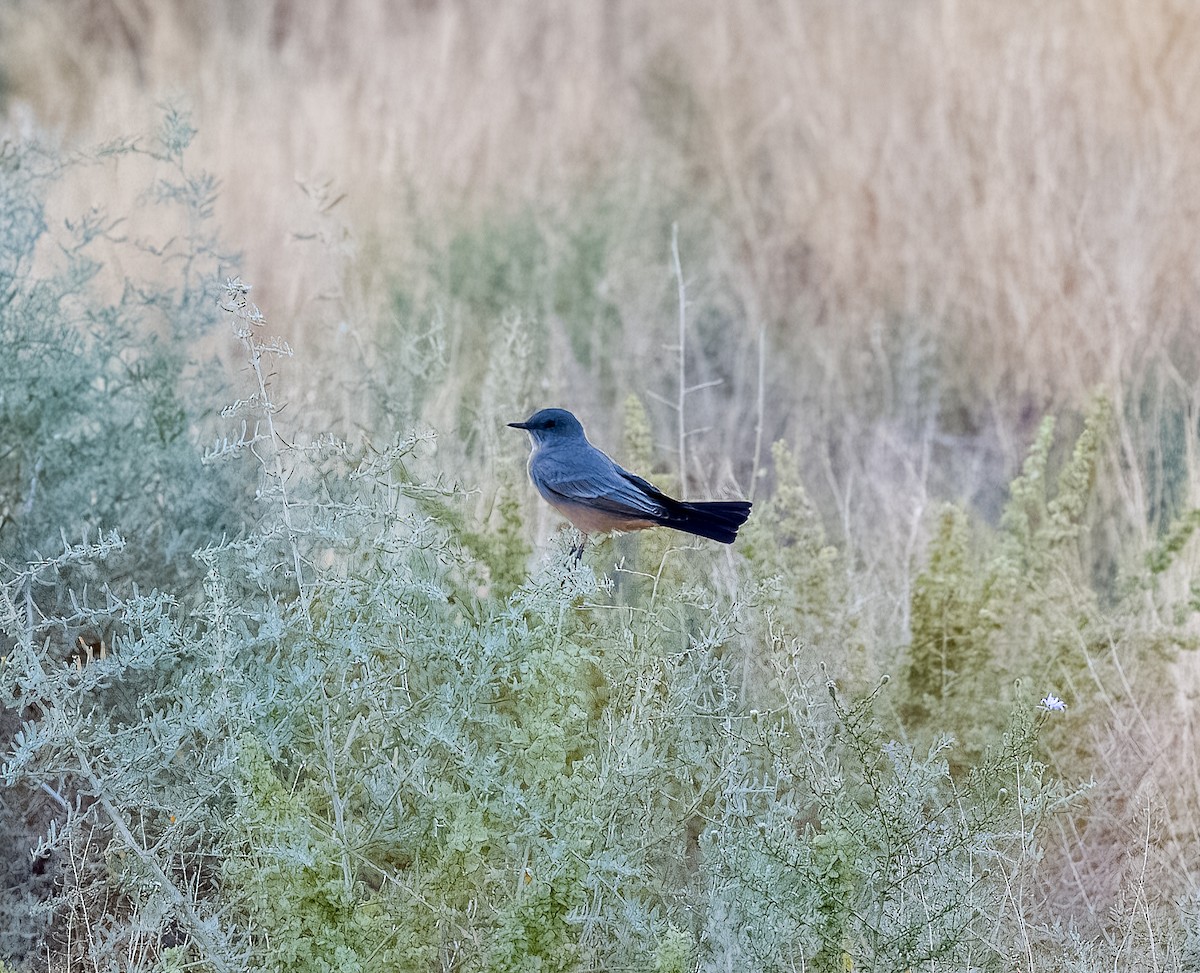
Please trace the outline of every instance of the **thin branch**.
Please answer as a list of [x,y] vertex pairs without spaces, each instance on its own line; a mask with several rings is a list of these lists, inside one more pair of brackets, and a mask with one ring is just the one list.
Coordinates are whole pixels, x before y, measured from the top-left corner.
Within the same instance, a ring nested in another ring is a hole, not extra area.
[[756,424],[751,479],[748,495],[750,501],[754,501],[757,485],[760,478],[765,410],[765,371],[766,349],[766,330],[765,325],[760,319],[759,331],[757,375]]
[[161,890],[188,926],[190,934],[203,951],[207,963],[219,971],[233,971],[234,967],[227,963],[223,954],[223,945],[212,933],[211,927],[195,910],[191,901],[175,885],[154,857],[138,842],[121,814],[111,801],[76,736],[67,728],[64,732],[70,739],[81,769],[115,830],[131,853],[141,861]]
[[686,379],[686,289],[682,271],[678,242],[678,223],[672,223],[672,254],[677,284],[679,318],[678,405],[677,403],[680,477],[680,499],[686,499],[688,474],[685,427],[685,400],[688,390]]

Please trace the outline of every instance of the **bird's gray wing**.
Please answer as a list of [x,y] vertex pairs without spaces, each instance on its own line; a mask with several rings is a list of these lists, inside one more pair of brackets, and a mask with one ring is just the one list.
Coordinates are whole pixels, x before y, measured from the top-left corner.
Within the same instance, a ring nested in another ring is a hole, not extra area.
[[669,505],[677,502],[657,488],[653,484],[637,475],[629,472],[618,466],[616,469],[618,473],[637,487],[649,497],[663,505]]
[[648,482],[625,471],[596,449],[563,451],[545,451],[538,458],[531,471],[540,490],[550,502],[580,505],[611,513],[633,517],[658,516],[664,514],[664,506],[657,498],[664,496]]

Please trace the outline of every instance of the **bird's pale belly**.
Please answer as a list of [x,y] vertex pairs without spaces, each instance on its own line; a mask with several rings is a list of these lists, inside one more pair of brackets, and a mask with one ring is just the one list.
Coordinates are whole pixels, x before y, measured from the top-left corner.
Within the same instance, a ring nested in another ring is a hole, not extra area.
[[636,518],[625,515],[599,510],[581,505],[569,505],[552,501],[553,506],[580,530],[586,534],[614,531],[634,531],[656,526],[656,521]]

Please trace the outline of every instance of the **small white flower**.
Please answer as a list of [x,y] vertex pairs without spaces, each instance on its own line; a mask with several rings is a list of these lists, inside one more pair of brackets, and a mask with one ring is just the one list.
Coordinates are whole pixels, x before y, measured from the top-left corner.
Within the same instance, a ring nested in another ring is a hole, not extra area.
[[1041,700],[1041,706],[1047,711],[1065,711],[1066,707],[1066,703],[1061,699],[1053,694],[1049,694]]

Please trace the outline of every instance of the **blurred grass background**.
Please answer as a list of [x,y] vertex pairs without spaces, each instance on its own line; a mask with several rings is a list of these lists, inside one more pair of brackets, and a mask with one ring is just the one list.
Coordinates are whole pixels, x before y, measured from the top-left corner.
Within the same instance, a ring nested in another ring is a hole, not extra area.
[[[352,343],[396,345],[438,316],[451,360],[429,418],[444,422],[465,399],[512,312],[535,317],[547,357],[538,398],[569,399],[610,442],[626,391],[670,393],[674,324],[669,231],[678,222],[692,314],[691,368],[697,380],[724,379],[719,390],[694,400],[693,427],[711,427],[691,476],[753,490],[753,458],[778,437],[794,442],[813,487],[842,517],[910,534],[925,493],[961,497],[992,513],[1042,414],[1075,410],[1099,387],[1114,395],[1122,423],[1120,501],[1148,532],[1190,499],[1192,451],[1188,418],[1197,372],[1193,315],[1197,185],[1197,16],[1188,5],[1107,0],[1049,5],[1015,2],[980,9],[949,2],[631,4],[613,0],[588,5],[439,3],[146,3],[139,0],[13,3],[4,6],[2,91],[9,129],[31,124],[90,143],[151,128],[160,101],[182,100],[199,131],[195,162],[221,179],[218,217],[247,277],[272,299],[277,326],[315,361]],[[75,202],[122,204],[120,180],[99,188],[74,181]],[[353,388],[326,408],[352,413]],[[662,441],[668,413],[653,414]]]
[[[494,4],[472,0],[245,4],[231,0],[9,0],[0,7],[0,136],[93,145],[153,128],[164,101],[184,105],[198,131],[191,158],[221,181],[215,218],[277,331],[298,348],[285,421],[296,431],[338,426],[386,436],[415,419],[441,430],[442,465],[484,485],[516,474],[525,448],[502,428],[538,405],[565,405],[581,415],[595,441],[620,453],[627,395],[639,395],[650,414],[656,475],[678,474],[675,414],[654,396],[675,397],[677,310],[670,237],[676,224],[689,302],[688,377],[718,384],[688,399],[691,492],[770,497],[777,481],[769,446],[784,439],[829,536],[843,549],[856,610],[893,646],[908,642],[912,591],[947,499],[993,525],[1044,415],[1057,415],[1069,445],[1098,392],[1113,405],[1083,545],[1090,579],[1102,596],[1129,598],[1149,552],[1197,505],[1197,410],[1200,406],[1197,248],[1200,225],[1200,8],[1181,0],[1023,0],[985,5],[946,0],[783,0]],[[1197,844],[1196,665],[1187,653],[1152,671],[1162,683],[1117,693],[1107,714],[1088,728],[1110,786],[1064,834],[1060,905],[1099,922],[1152,858],[1170,895],[1197,886],[1181,849]],[[133,237],[150,229],[135,158],[115,168],[79,167],[54,187],[51,211],[66,215],[102,203]],[[1193,638],[1197,552],[1186,536],[1140,609]],[[1112,637],[1104,650],[1134,670],[1139,642]],[[223,342],[213,348],[233,368],[237,354]],[[366,395],[362,374],[386,376]]]

